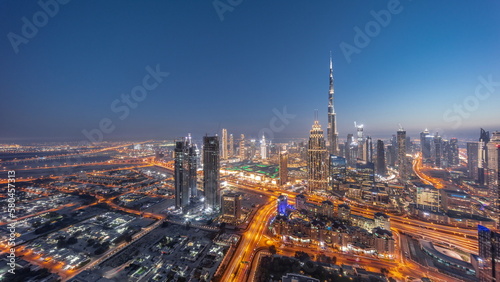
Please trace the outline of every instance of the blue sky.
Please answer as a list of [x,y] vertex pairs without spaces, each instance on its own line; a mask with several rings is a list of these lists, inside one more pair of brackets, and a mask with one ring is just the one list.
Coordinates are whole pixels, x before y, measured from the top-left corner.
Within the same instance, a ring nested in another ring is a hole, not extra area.
[[[365,124],[367,134],[377,137],[391,136],[401,123],[414,138],[424,127],[442,132],[445,137],[462,136],[478,132],[480,127],[499,131],[500,86],[495,85],[480,99],[474,100],[475,90],[481,83],[479,77],[500,82],[500,22],[498,1],[415,1],[403,0],[398,3],[391,1],[245,1],[224,13],[222,22],[212,1],[70,1],[59,8],[27,43],[19,43],[17,54],[8,34],[22,36],[23,17],[32,22],[43,8],[35,1],[1,1],[0,48],[0,90],[2,101],[0,136],[3,140],[30,139],[86,139],[81,130],[95,130],[103,118],[110,119],[115,129],[102,135],[105,140],[118,139],[174,138],[190,132],[198,138],[206,133],[213,134],[224,128],[237,135],[255,136],[273,120],[273,109],[287,108],[288,113],[296,115],[283,129],[275,133],[275,138],[306,137],[313,122],[315,108],[319,111],[320,122],[325,130],[328,93],[329,51],[333,53],[335,85],[335,105],[340,138],[354,132],[354,121]],[[142,83],[147,65],[170,74],[137,105],[124,120],[111,109],[112,102]],[[399,13],[391,14],[391,20],[370,38],[370,43],[347,60],[339,46],[343,42],[355,46],[355,26],[363,30],[375,19],[370,11],[388,10],[388,5],[396,5]],[[465,114],[458,114],[454,106],[469,103]]]

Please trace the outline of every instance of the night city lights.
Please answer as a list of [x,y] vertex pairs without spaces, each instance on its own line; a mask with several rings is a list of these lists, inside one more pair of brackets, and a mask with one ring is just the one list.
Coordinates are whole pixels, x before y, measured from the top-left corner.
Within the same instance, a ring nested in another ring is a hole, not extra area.
[[1,0],[0,89],[2,104],[0,131],[0,282],[30,281],[107,282],[139,281],[192,282],[469,281],[500,282],[500,2],[383,0],[379,1],[255,1],[233,0],[181,1],[165,0],[135,1]]

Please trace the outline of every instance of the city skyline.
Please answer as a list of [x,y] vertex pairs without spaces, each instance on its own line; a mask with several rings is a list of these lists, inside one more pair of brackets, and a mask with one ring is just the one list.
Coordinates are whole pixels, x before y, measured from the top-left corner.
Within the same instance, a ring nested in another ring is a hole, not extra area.
[[[210,2],[200,6],[178,3],[131,3],[122,6],[111,3],[99,3],[101,10],[72,2],[58,7],[59,11],[26,42],[18,45],[16,53],[9,35],[0,44],[0,49],[6,57],[2,69],[4,101],[11,106],[3,112],[2,137],[4,141],[29,140],[86,140],[83,130],[97,129],[102,118],[110,118],[114,130],[103,135],[103,140],[169,138],[182,137],[187,127],[194,136],[219,133],[222,127],[257,139],[260,130],[267,127],[277,111],[294,115],[280,132],[274,132],[274,138],[306,138],[314,109],[319,109],[319,122],[327,125],[327,113],[329,52],[332,51],[335,83],[335,105],[339,140],[354,131],[353,120],[365,124],[365,132],[374,138],[389,137],[396,132],[400,122],[413,139],[426,127],[433,132],[439,131],[443,138],[475,138],[479,127],[495,130],[495,104],[500,98],[496,94],[500,74],[497,69],[499,40],[492,35],[498,33],[498,21],[493,12],[499,3],[484,3],[480,9],[471,9],[468,4],[454,5],[450,12],[446,3],[433,3],[437,11],[446,11],[446,19],[438,12],[420,16],[430,5],[403,1],[391,14],[389,23],[371,38],[366,47],[358,48],[354,41],[358,26],[362,29],[389,8],[386,3],[348,4],[337,5],[325,3],[287,5],[269,4],[256,27],[247,26],[260,7],[255,3],[244,3],[225,13],[222,21]],[[3,3],[6,22],[0,30],[5,34],[22,35],[23,17],[32,22],[34,13],[42,9],[38,4],[24,5],[12,1]],[[112,110],[113,102],[142,83],[145,76],[153,72],[167,73],[158,79],[158,85],[129,112]],[[463,105],[471,105],[457,126],[455,105]],[[475,89],[481,85],[490,95],[473,100]],[[346,44],[356,47],[360,52],[346,56]],[[309,13],[317,15],[316,21],[296,16]],[[270,15],[266,12],[279,8],[284,12]],[[172,27],[184,23],[185,33]],[[463,35],[467,30],[468,40],[464,42]],[[78,19],[83,25],[73,24]]]

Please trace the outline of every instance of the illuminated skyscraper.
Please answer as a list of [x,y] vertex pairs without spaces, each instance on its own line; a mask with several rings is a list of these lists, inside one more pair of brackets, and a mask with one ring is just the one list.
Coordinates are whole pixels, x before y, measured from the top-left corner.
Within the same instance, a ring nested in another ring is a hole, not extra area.
[[241,202],[242,198],[241,194],[233,193],[227,193],[222,196],[222,213],[224,217],[234,218],[232,219],[239,220],[241,217]]
[[242,161],[246,159],[246,151],[245,142],[245,138],[244,134],[241,134],[240,138],[239,147],[239,155],[240,161]]
[[287,206],[288,208],[287,196],[285,195],[280,195],[277,200],[277,211],[278,215],[282,215],[286,216],[287,214]]
[[491,134],[491,138],[487,145],[486,144],[487,150],[487,170],[486,170],[488,187],[493,191],[496,190],[497,184],[497,176],[499,168],[498,163],[497,146],[500,145],[500,131],[496,131]]
[[197,196],[197,159],[198,159],[196,146],[191,141],[191,135],[181,141],[177,141],[174,151],[174,169],[175,191],[175,205],[177,209],[184,209],[189,204],[190,198]]
[[221,158],[224,160],[228,158],[228,142],[227,129],[222,129],[222,133],[221,148]]
[[401,126],[400,128],[397,132],[397,163],[399,172],[399,176],[404,180],[408,179],[407,178],[406,146],[406,132]]
[[377,151],[376,168],[376,172],[378,175],[385,176],[386,174],[385,154],[384,142],[381,140],[377,140]]
[[478,179],[478,155],[479,149],[478,142],[468,142],[467,145],[467,165],[468,175],[469,179],[476,180]]
[[340,190],[340,185],[341,183],[345,183],[346,179],[347,163],[345,158],[333,155],[330,155],[329,168],[330,185],[332,188],[332,190]]
[[338,140],[338,136],[336,124],[336,116],[334,108],[334,87],[333,70],[333,66],[331,54],[330,55],[330,65],[329,88],[329,92],[328,115],[328,120],[327,135],[329,147],[328,150],[330,154],[338,155],[338,146],[337,144]]
[[219,141],[217,136],[204,136],[203,143],[203,164],[204,178],[203,182],[204,186],[205,202],[205,209],[213,211],[217,211],[220,207],[220,174],[219,170],[220,166],[219,147]]
[[431,157],[431,143],[432,137],[427,129],[427,128],[422,132],[420,134],[420,142],[422,157],[424,162],[429,160]]
[[459,153],[458,142],[457,138],[451,138],[449,141],[447,156],[448,158],[448,165],[451,166],[457,166],[460,164]]
[[308,144],[308,156],[307,160],[308,170],[308,187],[309,191],[323,190],[327,190],[328,178],[327,173],[328,175],[327,156],[327,152],[323,132],[319,123],[316,119],[310,132],[310,136]]
[[357,142],[358,146],[357,153],[357,158],[361,159],[365,161],[366,161],[365,156],[365,144],[363,135],[363,131],[364,125],[362,124],[357,124],[355,121],[354,124],[357,130]]
[[176,209],[182,209],[189,204],[189,197],[188,176],[189,172],[187,152],[187,147],[185,141],[177,141],[174,151],[174,169],[175,191],[175,205]]
[[261,159],[263,160],[267,159],[267,146],[265,138],[265,137],[263,134],[261,141],[260,147]]
[[479,281],[500,281],[500,233],[491,230],[481,225],[478,225],[478,243],[479,255],[478,253],[480,259],[478,275]]
[[199,160],[199,152],[197,147],[196,144],[192,143],[191,136],[189,133],[188,138],[188,165],[189,169],[188,184],[190,191],[190,195],[188,197],[193,198],[198,196],[197,183],[197,172]]
[[365,141],[364,144],[364,155],[363,160],[367,162],[373,162],[373,151],[372,138],[369,136],[367,136]]
[[234,139],[233,134],[230,134],[229,137],[228,155],[229,159],[230,158],[234,157]]
[[279,156],[279,174],[280,180],[279,182],[281,186],[285,185],[288,181],[288,153],[285,151],[280,151]]
[[480,185],[484,185],[487,183],[486,180],[486,171],[488,167],[487,164],[487,155],[488,151],[487,149],[487,145],[490,140],[489,131],[485,131],[482,127],[480,130],[480,136],[478,146],[478,182]]
[[443,143],[442,139],[439,135],[437,131],[433,139],[432,155],[432,159],[434,162],[434,166],[440,168],[444,167],[443,166]]

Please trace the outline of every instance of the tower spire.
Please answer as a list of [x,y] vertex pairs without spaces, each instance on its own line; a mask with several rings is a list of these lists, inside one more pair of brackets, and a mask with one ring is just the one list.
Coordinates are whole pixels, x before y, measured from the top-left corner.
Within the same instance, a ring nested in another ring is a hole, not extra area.
[[328,117],[327,137],[329,153],[331,154],[338,155],[337,138],[338,135],[336,127],[336,119],[334,107],[334,88],[333,69],[333,65],[332,56],[330,50],[330,63],[329,84]]

